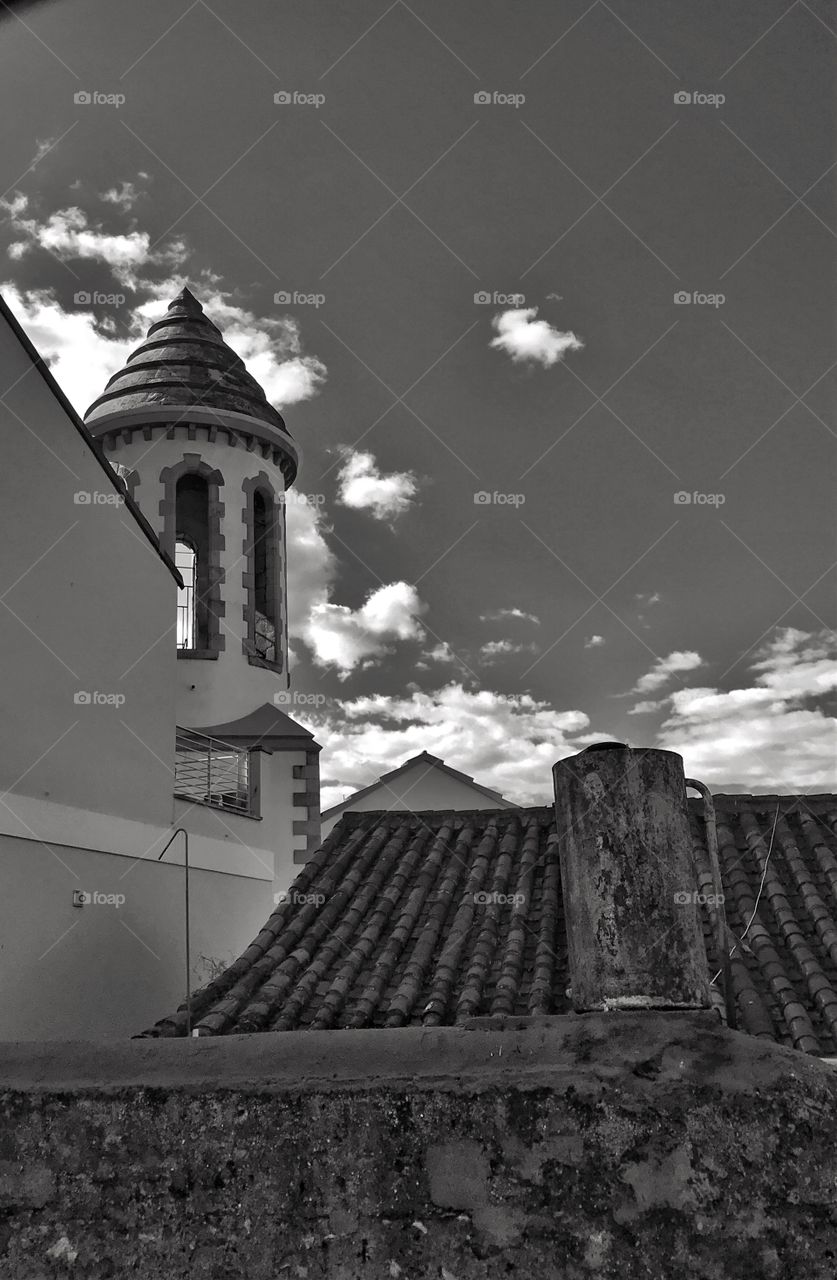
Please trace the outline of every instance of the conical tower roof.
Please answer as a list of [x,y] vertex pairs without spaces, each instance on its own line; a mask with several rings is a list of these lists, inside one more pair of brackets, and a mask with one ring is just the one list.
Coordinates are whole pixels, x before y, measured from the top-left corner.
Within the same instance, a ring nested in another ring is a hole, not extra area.
[[267,400],[263,389],[248,372],[242,360],[224,340],[220,330],[206,316],[200,303],[188,288],[184,288],[169,305],[165,316],[149,328],[145,341],[130,355],[124,367],[110,378],[104,391],[87,410],[85,421],[94,431],[98,422],[125,411],[133,415],[145,408],[171,407],[182,411],[190,406],[206,410],[219,410],[241,414],[288,433],[281,415]]

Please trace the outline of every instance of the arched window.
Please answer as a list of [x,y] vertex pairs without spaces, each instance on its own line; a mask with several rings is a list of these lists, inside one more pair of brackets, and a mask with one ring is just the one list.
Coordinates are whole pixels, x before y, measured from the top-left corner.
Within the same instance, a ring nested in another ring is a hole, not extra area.
[[178,589],[177,604],[177,649],[196,649],[196,616],[195,609],[196,595],[195,591],[196,577],[196,549],[185,541],[177,541],[175,552],[175,564],[184,583],[183,589]]
[[256,655],[264,660],[272,663],[276,663],[276,624],[274,598],[274,583],[276,550],[273,532],[272,497],[268,508],[268,499],[262,490],[256,490],[253,495],[253,582],[255,618],[254,639]]
[[[183,548],[182,555],[191,550],[192,588],[184,588],[190,597],[191,626],[187,626],[184,633],[191,643],[178,643],[178,648],[204,650],[209,648],[209,632],[207,612],[207,602],[209,587],[208,564],[209,540],[209,499],[206,479],[194,473],[186,473],[178,479],[176,489],[176,550]],[[178,607],[178,623],[180,620],[180,611]],[[183,617],[189,623],[188,614]]]
[[220,495],[224,482],[221,473],[201,460],[199,454],[185,454],[180,462],[163,470],[160,475],[164,496],[159,508],[163,519],[162,545],[175,561],[184,582],[184,588],[178,592],[177,645],[179,658],[214,659],[224,648],[224,638],[219,628],[225,611],[221,593],[223,581],[222,555],[225,542],[220,528],[225,509]]
[[244,482],[246,498],[245,516],[246,522],[244,583],[246,591],[245,618],[247,630],[244,648],[251,663],[268,665],[275,669],[281,669],[283,660],[282,625],[282,507],[277,501],[268,478],[263,473]]

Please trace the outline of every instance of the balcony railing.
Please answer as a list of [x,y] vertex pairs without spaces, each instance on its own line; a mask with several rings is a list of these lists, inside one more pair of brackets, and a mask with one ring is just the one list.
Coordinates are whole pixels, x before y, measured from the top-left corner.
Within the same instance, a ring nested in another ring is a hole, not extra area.
[[177,729],[174,794],[181,798],[235,812],[252,816],[249,752],[218,740],[186,729]]

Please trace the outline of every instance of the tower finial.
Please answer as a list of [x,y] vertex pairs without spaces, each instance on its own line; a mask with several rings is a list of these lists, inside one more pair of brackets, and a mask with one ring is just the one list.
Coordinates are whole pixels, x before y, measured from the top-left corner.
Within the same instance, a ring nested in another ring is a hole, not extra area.
[[194,316],[203,316],[203,309],[200,303],[187,286],[184,286],[180,292],[171,302],[168,307],[168,312],[179,312],[183,314]]

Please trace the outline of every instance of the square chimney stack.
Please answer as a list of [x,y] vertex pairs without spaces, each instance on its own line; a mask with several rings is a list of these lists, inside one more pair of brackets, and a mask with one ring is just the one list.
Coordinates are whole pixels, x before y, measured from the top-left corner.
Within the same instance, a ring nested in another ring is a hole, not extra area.
[[605,742],[554,764],[553,773],[572,999],[576,1011],[698,1009],[710,1007],[706,954],[693,889],[695,883],[682,756],[664,750],[628,748],[625,744]]

